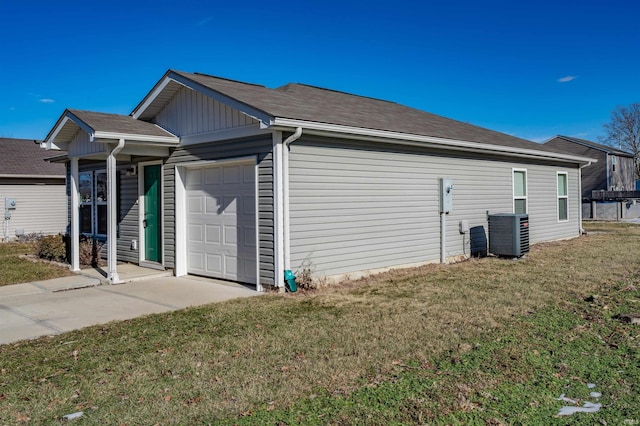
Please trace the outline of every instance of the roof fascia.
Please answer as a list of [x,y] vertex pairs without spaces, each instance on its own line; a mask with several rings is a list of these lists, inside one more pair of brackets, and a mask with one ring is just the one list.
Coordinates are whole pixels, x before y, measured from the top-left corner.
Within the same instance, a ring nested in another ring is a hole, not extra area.
[[168,75],[169,73],[168,71],[163,78],[157,83],[134,110],[130,115],[137,120],[155,100],[166,87],[172,80]]
[[159,136],[147,135],[131,134],[112,132],[104,132],[100,131],[95,133],[95,139],[100,139],[117,140],[124,139],[127,141],[132,141],[152,144],[156,144],[160,143],[170,145],[178,145],[180,140],[177,136]]
[[94,141],[95,137],[95,130],[82,120],[74,114],[71,112],[67,110],[66,115],[77,125],[84,131],[89,134],[90,140],[92,142]]
[[523,158],[553,160],[583,165],[597,162],[597,159],[529,149],[510,147],[458,140],[379,130],[297,120],[276,118],[273,125],[274,129],[284,128],[288,130],[292,128],[303,127],[306,133],[327,136],[338,134],[344,137],[352,139],[385,141],[399,144],[426,147],[425,146],[461,151],[484,153],[491,153]]
[[252,106],[237,100],[220,92],[205,86],[173,71],[169,71],[144,100],[131,114],[132,117],[138,119],[153,102],[162,91],[169,84],[171,80],[211,98],[215,99],[269,126],[273,122],[274,117],[267,113]]
[[0,178],[9,178],[32,179],[64,179],[66,175],[44,175],[22,174],[0,174]]

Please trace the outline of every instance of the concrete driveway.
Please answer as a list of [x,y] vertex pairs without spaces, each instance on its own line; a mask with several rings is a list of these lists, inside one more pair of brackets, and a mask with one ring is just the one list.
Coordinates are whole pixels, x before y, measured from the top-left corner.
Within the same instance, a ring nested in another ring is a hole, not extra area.
[[101,285],[101,279],[85,275],[79,275],[38,282],[0,287],[0,345],[21,340],[62,333],[92,325],[134,318],[148,314],[165,312],[242,297],[256,296],[262,294],[241,285],[214,280],[194,277],[178,278],[155,273],[148,276],[138,276],[135,281],[114,285]]

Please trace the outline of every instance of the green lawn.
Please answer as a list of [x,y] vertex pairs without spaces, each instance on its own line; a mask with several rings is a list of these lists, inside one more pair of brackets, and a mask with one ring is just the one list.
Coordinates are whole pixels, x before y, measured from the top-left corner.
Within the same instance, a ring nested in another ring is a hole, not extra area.
[[[640,312],[640,226],[594,224],[591,229],[601,231],[578,239],[537,245],[526,258],[518,261],[490,258],[446,266],[434,265],[407,271],[397,271],[322,290],[291,295],[267,295],[84,329],[64,335],[0,346],[0,423],[54,423],[66,414],[84,410],[83,424],[471,424],[640,424],[640,326],[621,322],[617,315]],[[579,403],[603,403],[601,411],[557,418],[560,408],[569,403],[557,400],[563,394]]]
[[0,243],[0,286],[27,282],[44,280],[69,275],[72,273],[66,268],[42,262],[35,262],[29,259],[21,258],[20,255],[33,255],[35,250],[33,243]]

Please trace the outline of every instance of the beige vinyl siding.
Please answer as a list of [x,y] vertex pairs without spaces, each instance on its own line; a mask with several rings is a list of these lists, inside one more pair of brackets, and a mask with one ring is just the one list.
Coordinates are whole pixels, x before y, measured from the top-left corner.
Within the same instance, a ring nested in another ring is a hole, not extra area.
[[175,134],[185,136],[256,125],[258,121],[230,107],[202,94],[185,87],[179,91],[171,101],[155,118],[156,123]]
[[[25,182],[20,184],[0,183],[0,200],[4,213],[4,206],[5,198],[14,198],[17,204],[16,209],[11,211],[11,218],[9,222],[8,238],[14,239],[16,229],[23,229],[25,234],[35,233],[54,234],[66,232],[67,222],[67,202],[65,194],[65,185],[64,178],[50,181],[46,184],[38,184]],[[6,223],[3,213],[1,218],[2,227],[0,231],[0,236],[5,237]]]
[[258,228],[260,281],[261,285],[274,285],[273,200],[272,140],[271,135],[258,137],[247,138],[200,144],[176,149],[168,159],[164,168],[164,227],[165,265],[169,267],[175,267],[175,165],[185,164],[189,162],[200,161],[230,159],[251,156],[257,156],[258,172],[258,206],[257,210],[259,229]]
[[[504,159],[454,155],[394,147],[386,145],[332,141],[304,138],[290,146],[290,220],[292,268],[297,269],[307,260],[318,275],[328,276],[438,260],[440,253],[440,218],[438,210],[438,177],[453,178],[453,211],[447,215],[446,256],[452,256],[469,253],[469,237],[459,234],[459,220],[468,220],[470,226],[487,226],[486,213],[511,213],[513,208],[512,168],[527,169],[531,238],[533,242],[577,236],[579,232],[577,169],[552,165],[517,163]],[[569,177],[570,222],[557,223],[557,171],[567,172]]]

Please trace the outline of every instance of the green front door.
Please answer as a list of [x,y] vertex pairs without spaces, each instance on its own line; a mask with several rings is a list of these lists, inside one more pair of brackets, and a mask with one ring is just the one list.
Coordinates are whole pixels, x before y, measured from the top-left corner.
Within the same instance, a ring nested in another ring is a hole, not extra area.
[[161,225],[160,221],[161,217],[160,205],[161,195],[161,165],[144,166],[144,217],[143,221],[144,233],[144,256],[147,261],[161,262]]

